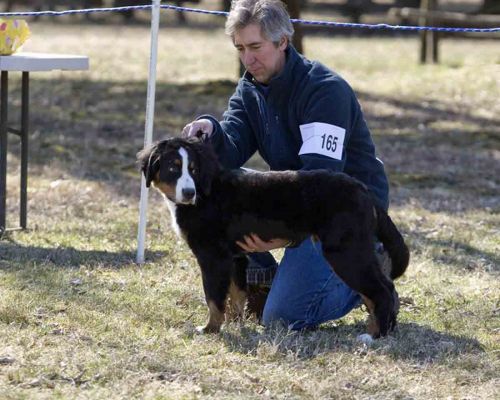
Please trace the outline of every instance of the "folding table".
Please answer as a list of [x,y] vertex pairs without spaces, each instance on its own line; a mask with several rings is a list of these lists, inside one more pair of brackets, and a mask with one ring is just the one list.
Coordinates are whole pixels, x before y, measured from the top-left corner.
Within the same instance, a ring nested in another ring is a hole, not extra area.
[[[28,169],[28,144],[29,122],[29,90],[30,72],[61,70],[89,70],[89,59],[85,56],[60,54],[32,53],[19,53],[8,56],[0,56],[0,158],[0,238],[6,230],[26,229],[27,225],[27,191]],[[6,196],[7,156],[8,132],[19,136],[21,140],[20,200],[20,226],[7,229],[6,222]],[[11,72],[22,72],[21,116],[20,129],[9,128],[8,119],[8,86],[9,74]]]

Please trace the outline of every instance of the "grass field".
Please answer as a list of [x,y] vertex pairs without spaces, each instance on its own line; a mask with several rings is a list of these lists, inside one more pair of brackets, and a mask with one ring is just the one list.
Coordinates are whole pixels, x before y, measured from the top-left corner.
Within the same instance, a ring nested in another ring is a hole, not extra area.
[[[134,166],[135,155],[143,143],[149,40],[148,25],[130,26],[62,23],[51,26],[45,21],[32,24],[33,36],[25,50],[85,54],[91,57],[91,71],[32,74],[28,231],[8,233],[0,242],[0,399],[162,399],[221,398],[444,399],[498,399],[500,335],[500,117],[500,59],[498,41],[444,40],[441,65],[423,67],[417,64],[418,43],[416,37],[391,37],[307,36],[305,44],[308,57],[322,61],[348,79],[358,94],[391,182],[391,212],[413,251],[409,271],[396,285],[402,298],[399,331],[367,347],[355,340],[364,330],[365,313],[360,309],[313,332],[266,331],[251,320],[240,326],[230,323],[220,335],[198,336],[193,328],[203,323],[207,315],[198,267],[186,246],[175,237],[169,226],[168,212],[156,192],[150,196],[146,265],[140,267],[134,264],[138,217],[139,175]],[[155,138],[176,133],[196,115],[207,112],[220,116],[236,82],[236,54],[220,28],[206,28],[201,22],[192,29],[164,26],[160,39],[155,129]],[[9,141],[8,194],[9,225],[16,225],[19,145],[14,137]],[[19,81],[11,84],[13,100],[20,92]],[[13,122],[20,107],[17,101],[10,112]],[[252,166],[263,166],[258,159],[252,159]]]

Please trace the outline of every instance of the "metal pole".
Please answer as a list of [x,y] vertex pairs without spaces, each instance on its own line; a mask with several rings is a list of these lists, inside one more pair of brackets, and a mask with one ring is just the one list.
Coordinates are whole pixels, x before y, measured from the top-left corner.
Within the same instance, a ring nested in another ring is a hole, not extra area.
[[[156,78],[158,39],[160,8],[161,0],[152,0],[151,38],[150,60],[146,110],[145,135],[144,142],[144,147],[149,146],[152,142],[153,132],[155,100]],[[145,242],[147,215],[148,189],[146,188],[144,175],[141,179],[141,191],[139,211],[138,242],[136,261],[139,265],[144,263]]]
[[8,126],[8,71],[1,71],[0,106],[0,182],[0,237],[2,236],[6,228],[6,184],[7,162]]
[[21,128],[20,132],[21,142],[21,157],[20,196],[20,225],[23,229],[27,229],[27,192],[28,170],[28,146],[29,124],[29,72],[26,71],[22,73],[22,99],[21,122]]

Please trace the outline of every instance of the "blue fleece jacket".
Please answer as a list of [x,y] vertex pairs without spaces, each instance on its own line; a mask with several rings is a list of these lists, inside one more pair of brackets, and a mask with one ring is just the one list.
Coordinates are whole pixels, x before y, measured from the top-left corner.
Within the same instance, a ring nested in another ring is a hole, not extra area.
[[[338,172],[343,172],[360,180],[371,190],[382,207],[388,209],[388,183],[382,163],[375,155],[375,148],[360,106],[352,89],[347,82],[319,62],[311,62],[297,52],[293,47],[289,46],[286,51],[286,62],[282,71],[270,81],[268,87],[264,88],[254,80],[248,70],[239,81],[235,92],[230,99],[222,121],[206,114],[198,118],[208,118],[214,123],[214,132],[210,139],[222,165],[228,168],[240,168],[257,150],[272,170],[296,170],[327,169]],[[342,153],[338,159],[312,152],[298,155],[304,142],[299,126],[316,122],[324,123],[345,129]]]

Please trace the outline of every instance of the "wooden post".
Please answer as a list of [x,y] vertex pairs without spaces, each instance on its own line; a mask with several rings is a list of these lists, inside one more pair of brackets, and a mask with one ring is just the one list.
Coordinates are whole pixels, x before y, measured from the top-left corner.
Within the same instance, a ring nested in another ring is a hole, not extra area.
[[[294,24],[294,29],[295,31],[293,39],[293,45],[299,53],[303,54],[304,50],[303,41],[303,32],[302,25],[298,24]],[[300,19],[300,0],[284,0],[287,5],[288,11],[292,19]]]
[[[430,61],[434,63],[439,63],[438,40],[438,32],[430,31],[422,31],[420,34],[421,47],[420,48],[420,62],[424,64]],[[422,26],[433,26],[435,21],[431,13],[437,9],[437,0],[421,0],[420,7],[424,15],[420,18],[419,25]]]

